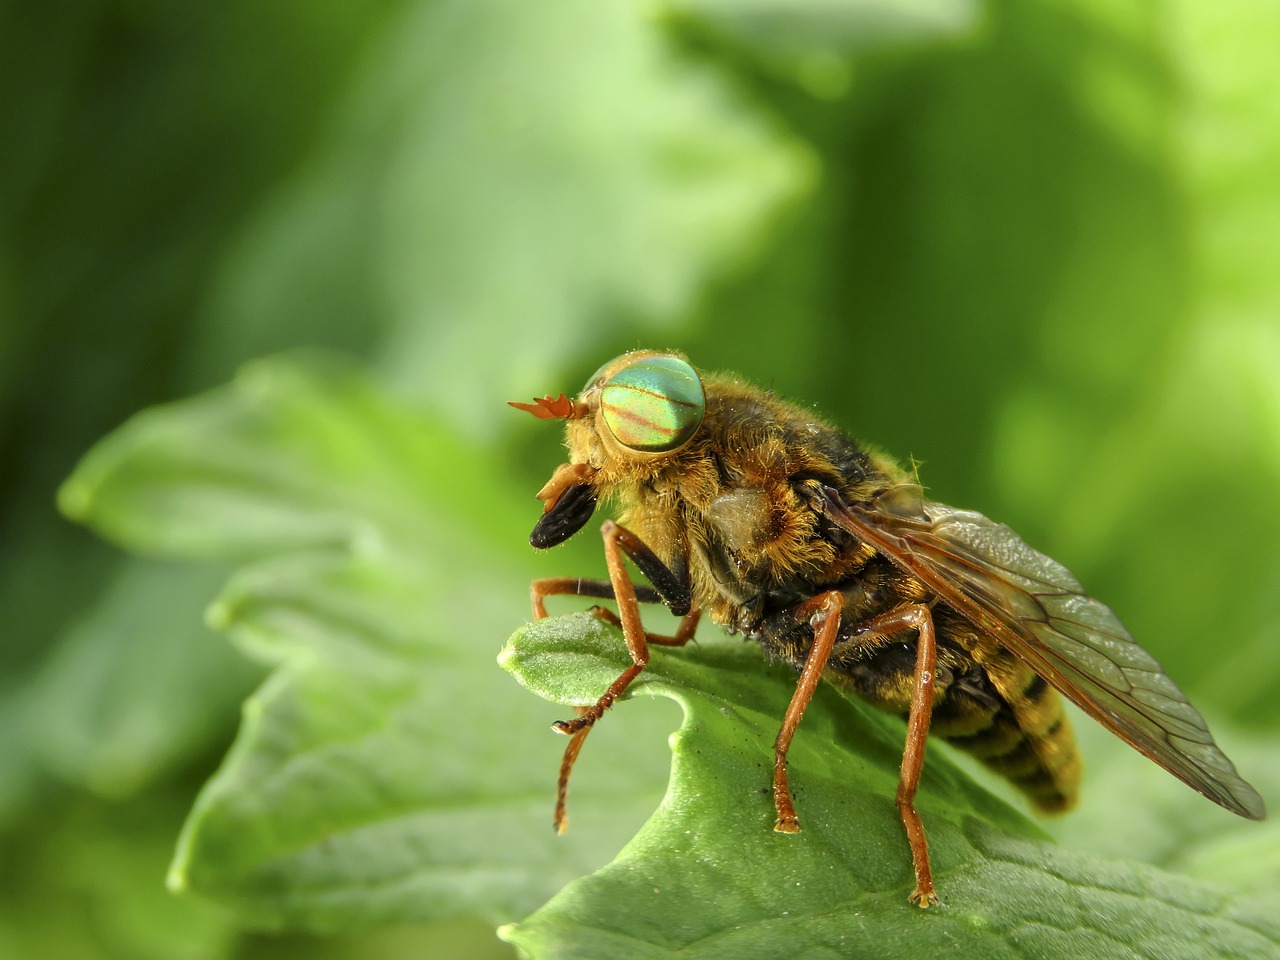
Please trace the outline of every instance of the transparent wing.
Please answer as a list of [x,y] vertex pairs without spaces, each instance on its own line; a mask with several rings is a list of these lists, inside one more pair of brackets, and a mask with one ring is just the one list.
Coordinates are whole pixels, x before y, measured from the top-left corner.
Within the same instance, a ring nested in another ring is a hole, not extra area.
[[1110,609],[1087,595],[1068,569],[1025,544],[1013,530],[978,513],[898,495],[870,509],[848,506],[831,487],[814,496],[830,521],[873,546],[936,593],[940,599],[990,635],[1108,729],[1205,796],[1233,812],[1252,819],[1264,817],[1264,803],[1215,743],[1202,716],[1150,655],[1133,640]]

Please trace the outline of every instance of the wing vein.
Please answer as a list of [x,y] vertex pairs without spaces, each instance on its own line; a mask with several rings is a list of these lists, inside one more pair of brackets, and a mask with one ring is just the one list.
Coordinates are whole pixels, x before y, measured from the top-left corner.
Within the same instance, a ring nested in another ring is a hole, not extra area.
[[1088,596],[1067,568],[1027,545],[1009,528],[972,511],[963,511],[928,501],[914,503],[910,514],[894,513],[893,506],[849,507],[831,487],[812,494],[816,506],[836,525],[873,547],[932,591],[941,601],[984,631],[1109,730],[1211,800],[1243,816],[1258,819],[1264,815],[1263,801],[1216,745],[1202,716],[1154,659],[1133,640],[1110,608]]

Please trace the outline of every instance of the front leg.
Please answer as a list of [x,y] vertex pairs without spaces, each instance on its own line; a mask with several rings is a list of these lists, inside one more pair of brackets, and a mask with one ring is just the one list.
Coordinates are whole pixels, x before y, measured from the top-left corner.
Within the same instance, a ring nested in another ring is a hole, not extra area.
[[[687,643],[695,631],[701,612],[691,604],[691,587],[685,565],[673,569],[667,566],[634,533],[608,519],[601,528],[609,577],[609,583],[562,578],[535,581],[531,590],[535,616],[539,620],[547,615],[544,600],[547,595],[562,593],[610,596],[618,602],[618,617],[597,608],[597,614],[620,624],[633,662],[590,707],[576,708],[578,715],[575,719],[558,721],[552,726],[556,731],[571,736],[562,761],[558,784],[554,825],[558,832],[564,832],[568,823],[566,811],[568,784],[573,765],[591,728],[643,670],[649,661],[649,642],[677,646]],[[644,629],[639,610],[642,590],[644,600],[659,599],[683,618],[674,636],[649,635]],[[625,567],[624,554],[632,559],[653,584],[653,589],[642,588],[638,591]]]
[[[614,600],[616,595],[611,582],[607,580],[566,577],[553,578],[542,578],[532,581],[530,590],[534,619],[539,620],[549,616],[544,602],[548,596],[565,595]],[[638,603],[659,603],[663,602],[660,594],[654,588],[644,585],[635,585],[635,592]],[[599,616],[606,616],[619,627],[621,621],[603,608],[596,607],[592,609]]]

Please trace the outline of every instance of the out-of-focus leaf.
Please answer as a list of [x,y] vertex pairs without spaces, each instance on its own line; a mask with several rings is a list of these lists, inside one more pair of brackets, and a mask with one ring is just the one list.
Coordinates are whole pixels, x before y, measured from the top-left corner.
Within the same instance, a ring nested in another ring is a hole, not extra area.
[[554,715],[513,697],[491,659],[505,630],[525,617],[530,566],[513,560],[505,543],[524,541],[532,517],[519,515],[493,454],[461,442],[431,419],[406,413],[351,370],[284,360],[253,364],[228,388],[138,416],[94,449],[61,492],[66,511],[141,553],[245,563],[210,611],[210,622],[256,657],[278,668],[245,706],[243,729],[222,769],[204,790],[184,831],[170,877],[171,885],[217,898],[251,923],[331,930],[468,913],[507,918],[529,910],[568,880],[608,860],[656,801],[664,767],[642,761],[581,791],[580,805],[595,812],[573,843],[558,842],[549,826],[558,744],[546,727]]
[[343,935],[280,934],[262,931],[252,932],[242,937],[234,954],[235,960],[403,960],[414,957],[465,958],[469,960],[513,960],[515,950],[497,939],[491,927],[478,920],[454,920],[425,924],[403,925]]
[[1280,799],[1280,771],[1275,762],[1275,747],[1271,737],[1253,734],[1229,724],[1210,722],[1219,744],[1266,801],[1270,816],[1263,823],[1251,822],[1228,813],[1174,779],[1083,716],[1074,726],[1085,762],[1079,808],[1046,825],[1063,846],[1106,856],[1133,858],[1174,871],[1242,887],[1266,877],[1264,885],[1280,890],[1280,859],[1264,858],[1235,879],[1217,870],[1201,873],[1199,865],[1210,858],[1208,851],[1252,844],[1267,847],[1280,826],[1274,814]]
[[[812,140],[824,162],[820,191],[759,270],[706,303],[696,341],[688,345],[705,364],[739,370],[766,385],[819,404],[851,431],[899,455],[923,460],[923,479],[938,498],[987,510],[1014,496],[1002,488],[1039,477],[1041,486],[1016,501],[1022,512],[1000,518],[1017,524],[1028,515],[1048,529],[1055,514],[1043,512],[1069,481],[1056,468],[1080,450],[1069,446],[1048,463],[1027,462],[1034,450],[993,456],[1003,412],[1024,383],[1063,398],[1084,425],[1068,438],[1083,445],[1091,438],[1089,417],[1104,418],[1139,394],[1154,344],[1163,344],[1178,306],[1185,258],[1178,241],[1182,199],[1166,167],[1160,133],[1172,110],[1154,12],[1136,12],[1121,44],[1105,11],[1034,2],[991,6],[980,34],[963,43],[931,45],[906,55],[876,54],[857,59],[857,81],[838,105],[797,95],[781,101],[787,117]],[[1123,142],[1100,106],[1122,96],[1137,117]],[[733,335],[716,318],[733,317]]]
[[25,695],[10,695],[0,699],[0,828],[6,828],[30,809],[42,777],[39,763],[34,755],[27,718],[30,701]]
[[238,705],[260,673],[209,631],[195,615],[217,591],[228,574],[224,568],[181,567],[137,562],[127,565],[98,610],[70,633],[29,692],[29,722],[43,762],[61,777],[110,798],[131,795],[208,747],[211,735],[226,731]]
[[[1078,317],[1113,309],[1114,291],[1100,271],[1096,288],[1074,283],[1052,342],[1050,373],[1011,396],[1005,416],[1006,434],[996,452],[1009,492],[1029,507],[1044,491],[1056,499],[1057,539],[1068,554],[1088,561],[1087,581],[1108,585],[1108,600],[1124,615],[1134,633],[1190,691],[1241,725],[1273,726],[1277,717],[1276,598],[1280,593],[1280,518],[1271,493],[1280,483],[1280,396],[1274,369],[1280,361],[1280,286],[1268,252],[1280,247],[1280,188],[1272,172],[1280,161],[1280,130],[1268,89],[1280,81],[1280,67],[1269,53],[1280,40],[1280,16],[1266,5],[1226,6],[1188,2],[1171,5],[1158,35],[1168,77],[1161,137],[1144,145],[1151,178],[1167,179],[1176,190],[1178,220],[1170,225],[1181,259],[1142,279],[1138,255],[1117,253],[1112,265],[1123,269],[1125,285],[1152,304],[1168,289],[1179,294],[1167,307],[1166,330],[1134,341],[1126,317],[1112,317],[1130,349],[1115,350],[1116,335],[1094,340]],[[1141,384],[1124,402],[1091,413],[1060,387],[1064,377],[1093,393],[1107,381]],[[1117,119],[1116,104],[1134,105],[1112,69],[1110,83],[1082,87],[1094,112]],[[1134,132],[1134,123],[1116,123],[1112,129]]]
[[798,83],[810,93],[823,97],[835,97],[848,91],[856,55],[956,37],[974,31],[983,5],[977,0],[668,0],[664,8],[683,23],[696,25],[699,32],[709,32]]
[[704,18],[766,52],[783,54],[816,51],[862,52],[896,41],[945,36],[972,26],[981,6],[976,0],[906,0],[896,3],[885,0],[709,0],[670,0],[668,8]]
[[159,881],[172,848],[172,839],[189,802],[189,789],[166,784],[123,804],[111,804],[73,799],[51,800],[41,807],[36,828],[8,833],[0,842],[6,869],[0,879],[0,898],[7,907],[0,915],[0,956],[7,958],[47,957],[62,960],[96,960],[112,958],[139,960],[220,960],[227,957],[236,933],[225,912],[196,901],[176,902]]
[[[672,781],[661,808],[612,865],[571,885],[528,920],[504,929],[502,934],[533,957],[676,956],[755,958],[870,955],[911,960],[945,948],[947,956],[980,958],[1120,956],[1161,960],[1210,956],[1268,959],[1280,951],[1279,897],[1273,891],[1238,893],[1138,865],[1067,852],[1035,838],[1029,824],[985,794],[936,752],[929,756],[918,802],[928,833],[942,905],[922,912],[905,899],[912,885],[910,858],[894,804],[903,727],[824,686],[811,704],[791,749],[789,766],[803,828],[798,837],[775,834],[769,785],[773,739],[794,685],[792,676],[765,669],[758,652],[740,645],[705,644],[691,651],[655,651],[649,667],[633,686],[634,695],[671,697],[685,709],[685,723],[672,738]],[[501,660],[521,683],[559,703],[588,704],[628,662],[620,631],[586,614],[535,623],[516,633]],[[589,740],[578,764],[592,760]]]
[[[85,0],[54,9],[0,2],[0,85],[8,105],[0,116],[0,607],[6,616],[0,666],[6,684],[34,673],[60,633],[81,617],[114,576],[115,553],[57,517],[52,493],[88,446],[139,408],[192,388],[187,354],[200,351],[190,319],[204,296],[216,253],[249,208],[299,161],[368,34],[381,21],[386,0],[334,0],[321,4],[287,2],[267,8],[246,0],[199,6]],[[354,324],[329,340],[296,315],[260,313],[259,328],[293,323],[285,340],[356,346],[369,340]],[[207,382],[223,382],[249,356],[236,352]]]
[[379,353],[396,382],[454,419],[473,424],[495,417],[487,403],[517,385],[521,393],[544,389],[541,377],[602,343],[601,318],[640,320],[660,331],[693,302],[704,283],[758,249],[764,228],[810,184],[812,157],[741,100],[713,69],[678,56],[640,4],[577,1],[535,6],[490,0],[408,4],[370,53],[346,111],[295,185],[264,210],[232,257],[210,321],[209,357],[223,350],[216,336],[229,327],[251,337],[262,315],[304,311],[324,328],[374,313],[389,318]]

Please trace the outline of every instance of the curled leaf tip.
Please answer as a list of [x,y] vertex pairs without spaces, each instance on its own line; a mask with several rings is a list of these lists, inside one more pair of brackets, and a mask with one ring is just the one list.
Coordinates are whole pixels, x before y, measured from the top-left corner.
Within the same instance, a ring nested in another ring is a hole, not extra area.
[[188,888],[186,872],[183,865],[175,862],[171,867],[166,876],[165,884],[167,889],[172,893],[177,894],[184,893]]
[[58,489],[56,500],[59,511],[66,517],[73,520],[82,521],[88,516],[92,497],[89,485],[72,478]]

